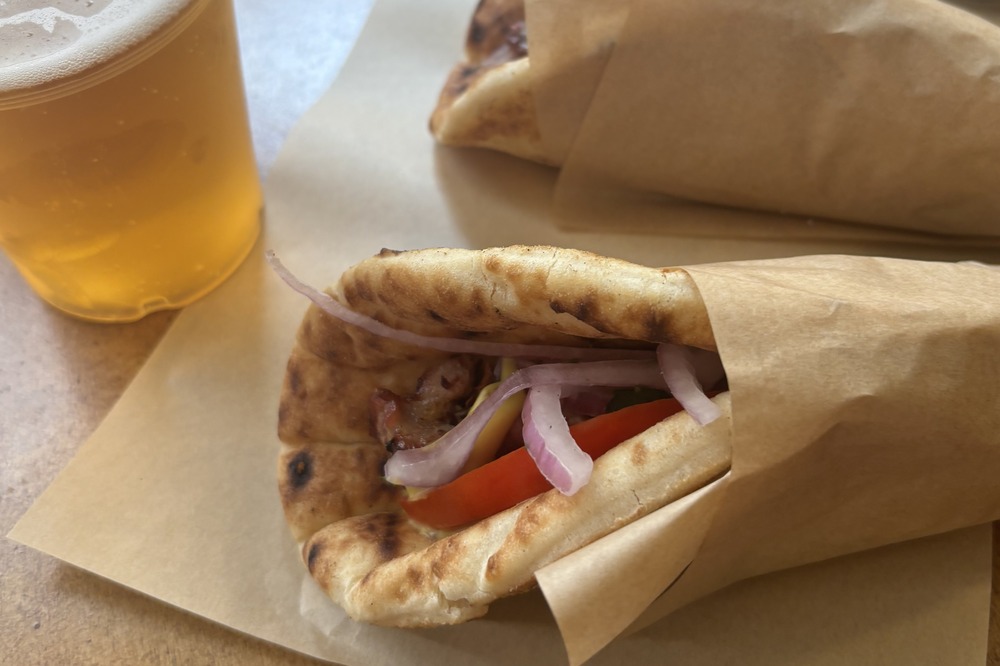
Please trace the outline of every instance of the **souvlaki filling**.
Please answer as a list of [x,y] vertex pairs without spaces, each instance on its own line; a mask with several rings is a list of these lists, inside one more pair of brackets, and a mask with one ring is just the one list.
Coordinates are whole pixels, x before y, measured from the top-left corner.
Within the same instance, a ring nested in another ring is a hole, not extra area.
[[[724,388],[726,380],[720,357],[715,352],[664,342],[652,350],[594,348],[479,341],[429,336],[391,327],[348,308],[324,292],[300,282],[269,252],[268,260],[284,281],[328,314],[383,338],[454,354],[421,375],[414,394],[403,396],[377,388],[369,402],[372,432],[391,454],[383,471],[388,482],[410,488],[410,500],[402,506],[414,519],[442,523],[409,511],[436,490],[522,449],[548,484],[567,496],[574,494],[589,481],[594,459],[608,448],[608,438],[620,437],[612,446],[682,409],[703,426],[715,420],[721,413],[708,394]],[[581,448],[577,426],[588,438],[587,450]],[[480,471],[477,475],[486,483],[489,475]],[[598,423],[582,428],[590,420]]]

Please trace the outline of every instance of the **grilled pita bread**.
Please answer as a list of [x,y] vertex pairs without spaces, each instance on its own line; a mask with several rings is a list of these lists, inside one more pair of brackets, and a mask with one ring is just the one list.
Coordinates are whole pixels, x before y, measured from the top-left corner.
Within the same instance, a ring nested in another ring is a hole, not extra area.
[[[589,484],[571,497],[552,490],[457,532],[434,531],[411,522],[398,506],[402,491],[381,479],[387,452],[368,432],[368,401],[376,386],[411,394],[421,374],[448,355],[374,336],[311,307],[302,321],[288,365],[280,402],[278,482],[285,515],[310,574],[355,619],[382,625],[416,627],[458,623],[483,615],[492,601],[531,588],[537,569],[708,483],[728,470],[730,455],[729,394],[716,397],[724,417],[703,429],[681,412],[599,457]],[[544,247],[512,247],[479,251],[442,249],[382,253],[349,269],[327,293],[353,309],[391,325],[426,335],[583,346],[648,346],[667,341],[713,349],[714,342],[706,311],[691,279],[683,270],[648,268],[579,251]]]
[[481,0],[475,11],[466,36],[465,59],[451,70],[430,120],[430,129],[437,141],[445,145],[488,148],[556,167],[560,159],[549,154],[543,144],[537,120],[530,78],[524,24],[525,10],[523,0]]

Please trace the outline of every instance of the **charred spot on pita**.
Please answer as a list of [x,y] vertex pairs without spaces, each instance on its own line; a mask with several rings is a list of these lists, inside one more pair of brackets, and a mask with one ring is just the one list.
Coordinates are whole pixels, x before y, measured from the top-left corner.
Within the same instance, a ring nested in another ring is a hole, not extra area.
[[323,545],[321,541],[315,539],[309,546],[306,558],[307,567],[310,573],[314,572],[316,562],[323,549]]
[[301,369],[298,361],[294,356],[288,362],[286,375],[288,387],[294,396],[301,397],[305,397],[305,391],[303,390],[301,378]]
[[302,450],[293,456],[289,461],[287,465],[287,476],[290,486],[294,490],[300,490],[313,478],[314,466],[311,454],[306,450]]
[[467,38],[471,44],[476,45],[482,43],[486,35],[486,29],[478,20],[473,19],[470,26]]
[[555,314],[567,313],[579,320],[589,324],[596,314],[596,303],[592,297],[586,296],[568,302],[564,302],[558,299],[554,299],[550,300],[550,307]]
[[659,310],[651,308],[643,314],[643,322],[647,338],[651,340],[662,340],[666,338],[665,332],[669,329],[669,317]]
[[358,280],[350,283],[344,286],[344,296],[349,306],[354,306],[359,302],[371,302],[375,300],[375,295],[368,283],[362,280]]
[[390,560],[398,555],[400,548],[400,541],[398,532],[396,528],[400,520],[399,516],[395,514],[384,514],[386,518],[382,531],[379,536],[378,544],[379,554],[384,560]]
[[401,543],[399,533],[400,516],[393,513],[380,513],[366,515],[359,522],[359,532],[362,537],[374,545],[382,561],[391,560],[399,554]]
[[630,449],[630,457],[633,464],[637,467],[641,468],[646,466],[648,459],[648,453],[646,445],[643,441],[636,441]]

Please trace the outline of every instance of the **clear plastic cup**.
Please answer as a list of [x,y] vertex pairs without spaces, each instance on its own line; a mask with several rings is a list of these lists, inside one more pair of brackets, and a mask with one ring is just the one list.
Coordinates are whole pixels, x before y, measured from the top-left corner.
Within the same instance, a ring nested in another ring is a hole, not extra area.
[[0,244],[32,288],[55,308],[84,319],[110,322],[134,320],[156,310],[182,307],[203,296],[229,277],[248,255],[259,233],[261,194],[248,126],[232,0],[49,0],[32,9],[0,7]]

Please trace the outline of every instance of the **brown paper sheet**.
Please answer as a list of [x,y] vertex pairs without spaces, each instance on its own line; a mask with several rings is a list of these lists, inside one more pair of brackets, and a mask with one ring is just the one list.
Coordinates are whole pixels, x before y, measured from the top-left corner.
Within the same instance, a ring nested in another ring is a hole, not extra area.
[[631,626],[637,616],[645,611],[693,561],[702,544],[727,487],[729,475],[621,529],[610,538],[602,539],[540,571],[537,578],[566,642],[570,663],[582,663]]
[[[543,131],[557,128],[559,154],[566,155],[555,197],[558,222],[569,227],[645,230],[687,235],[888,240],[922,243],[996,244],[1000,231],[1000,194],[993,177],[1000,167],[1000,83],[993,74],[1000,65],[1000,26],[938,0],[853,0],[835,3],[711,1],[596,3],[610,18],[616,30],[595,33],[562,28],[574,15],[573,3],[528,2],[528,28],[539,125]],[[985,3],[970,7],[996,19]],[[596,76],[593,60],[602,62]]]
[[[693,532],[706,536],[689,566],[639,622],[643,624],[727,584],[754,575],[1000,518],[1000,437],[1000,401],[995,392],[1000,370],[994,359],[1000,343],[1000,271],[981,266],[842,256],[824,256],[700,266],[689,268],[707,305],[733,396],[733,464],[724,487],[707,498],[710,507],[693,505],[697,518],[665,527],[653,536],[664,543],[689,541]],[[581,585],[569,592],[576,604],[597,604],[607,589],[619,587],[614,570],[593,590]],[[606,621],[592,615],[562,631],[591,639],[611,629]],[[580,579],[575,566],[586,567],[586,552],[558,564],[560,580]],[[632,616],[619,608],[619,616],[633,618],[646,607],[636,598]],[[622,566],[625,586],[633,573]]]
[[[356,625],[320,596],[307,578],[282,518],[275,485],[276,407],[285,362],[305,303],[270,274],[258,252],[229,283],[181,314],[122,399],[67,468],[10,533],[11,538],[215,622],[310,655],[346,664],[451,663],[563,663],[567,653],[558,629],[540,593],[497,603],[485,620],[435,631],[406,631]],[[266,184],[267,225],[260,250],[271,247],[310,284],[331,283],[344,268],[384,246],[401,248],[440,245],[479,247],[524,242],[582,247],[654,266],[817,253],[827,244],[675,239],[561,231],[547,224],[554,172],[499,155],[437,149],[425,129],[444,76],[458,56],[472,1],[426,3],[381,0],[337,83],[294,129]],[[927,659],[950,664],[981,664],[985,648],[990,587],[990,529],[974,528],[879,549],[742,583],[677,612],[644,631],[617,640],[594,657],[592,663],[871,663]],[[671,511],[629,529],[626,538],[656,542],[659,524],[671,523]],[[945,248],[912,248],[914,253],[935,258],[972,258]],[[601,646],[592,640],[568,646],[579,659]],[[840,252],[873,252],[873,247],[843,243]],[[678,550],[675,568],[688,557]]]
[[[544,2],[529,1],[525,2],[526,24],[532,27],[527,33],[528,47],[531,58],[532,87],[540,131],[546,155],[554,156],[560,164],[570,152],[578,130],[583,122],[630,11],[630,3],[604,0],[551,0]],[[560,34],[559,48],[552,48],[550,35]]]

